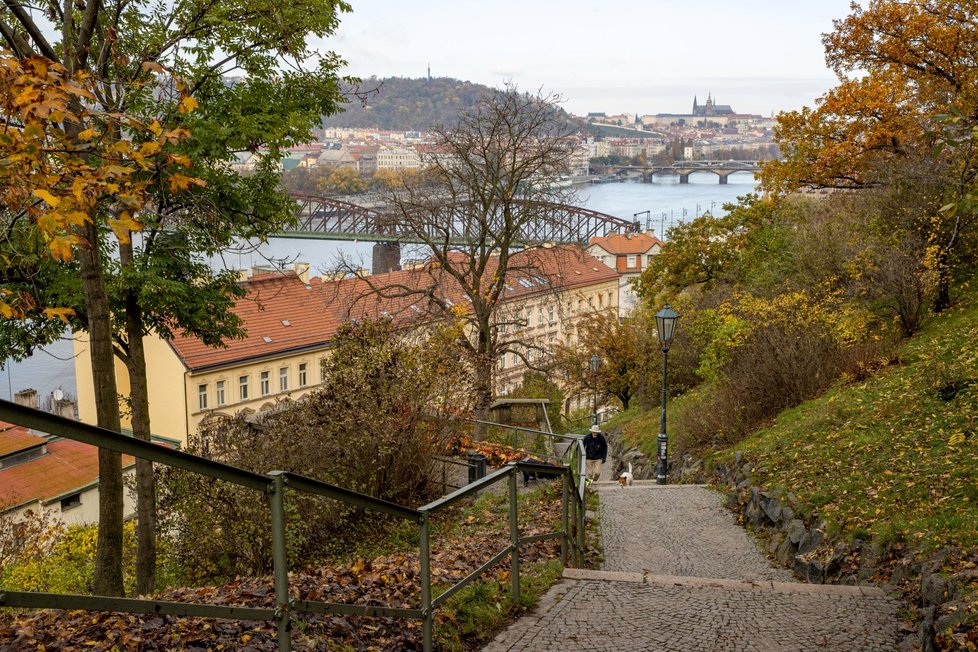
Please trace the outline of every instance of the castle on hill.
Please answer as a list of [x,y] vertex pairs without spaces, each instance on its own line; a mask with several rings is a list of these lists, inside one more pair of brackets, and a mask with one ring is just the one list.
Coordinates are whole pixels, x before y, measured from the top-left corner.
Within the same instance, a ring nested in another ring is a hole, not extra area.
[[730,105],[720,105],[716,104],[711,94],[708,94],[708,98],[705,105],[699,106],[696,95],[694,98],[691,117],[710,117],[732,115],[736,115]]

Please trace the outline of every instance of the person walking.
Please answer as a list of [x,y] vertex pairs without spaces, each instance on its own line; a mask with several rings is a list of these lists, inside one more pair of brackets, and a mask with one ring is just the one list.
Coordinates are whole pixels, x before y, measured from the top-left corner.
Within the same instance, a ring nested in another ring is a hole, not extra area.
[[586,474],[589,479],[596,482],[600,479],[601,465],[606,461],[608,448],[606,439],[599,426],[595,424],[591,426],[589,434],[584,437],[583,442],[586,460]]

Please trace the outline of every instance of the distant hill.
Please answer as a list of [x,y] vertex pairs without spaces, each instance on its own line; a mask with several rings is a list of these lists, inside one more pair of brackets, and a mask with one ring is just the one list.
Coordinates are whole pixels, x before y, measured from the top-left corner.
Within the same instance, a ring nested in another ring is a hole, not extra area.
[[[424,131],[435,125],[449,125],[455,122],[460,111],[474,105],[484,93],[496,91],[488,86],[446,77],[413,79],[398,77],[378,78],[372,77],[364,80],[357,89],[348,88],[344,89],[351,101],[344,105],[344,112],[326,118],[323,123],[328,127],[340,127],[373,128],[397,131],[419,130]],[[356,97],[357,92],[362,97],[362,101]]]

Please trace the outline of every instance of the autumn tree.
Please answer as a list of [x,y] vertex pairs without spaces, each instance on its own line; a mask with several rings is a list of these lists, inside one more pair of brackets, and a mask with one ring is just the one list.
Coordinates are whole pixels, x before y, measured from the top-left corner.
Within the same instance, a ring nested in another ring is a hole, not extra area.
[[576,325],[578,345],[570,346],[559,346],[556,354],[557,368],[569,385],[584,390],[590,390],[595,381],[590,365],[591,356],[597,355],[601,361],[597,377],[598,394],[615,396],[621,403],[623,409],[627,410],[642,384],[642,376],[648,373],[651,354],[649,347],[652,328],[643,310],[635,314],[621,318],[613,312],[597,312],[582,317]]
[[[83,104],[154,127],[163,133],[196,134],[166,162],[195,169],[156,180],[138,160],[131,166],[116,166],[116,174],[154,181],[151,202],[114,209],[105,202],[92,204],[75,216],[77,251],[92,358],[99,426],[119,430],[118,402],[113,371],[113,332],[127,345],[134,374],[134,429],[141,438],[149,436],[149,422],[136,415],[137,405],[147,414],[137,375],[145,376],[145,363],[138,360],[139,341],[153,323],[182,326],[172,308],[147,322],[142,314],[126,313],[126,327],[113,330],[105,272],[104,226],[108,220],[121,221],[119,258],[123,267],[137,268],[151,256],[154,233],[138,241],[145,247],[128,251],[128,231],[139,231],[152,222],[153,233],[175,231],[189,238],[194,251],[213,252],[236,236],[262,235],[292,211],[289,202],[276,190],[278,174],[275,164],[283,146],[306,138],[323,115],[334,111],[339,97],[336,56],[314,52],[308,46],[309,38],[329,36],[336,28],[339,13],[350,9],[343,1],[307,0],[289,5],[219,2],[165,9],[138,4],[90,2],[80,11],[44,10],[10,4],[0,10],[0,30],[17,60],[39,56],[61,63],[69,79],[82,75],[91,80],[88,97],[70,99],[68,109],[76,113]],[[118,455],[100,453],[100,536],[95,591],[107,594],[121,593],[121,475]],[[94,138],[109,151],[129,135],[129,125],[93,130],[69,124],[64,133],[73,151]],[[265,151],[254,175],[244,178],[228,169],[236,151]],[[123,303],[135,307],[136,289],[130,285]],[[56,23],[51,33],[38,27],[42,19]],[[243,72],[243,79],[226,84],[225,75]],[[162,276],[173,283],[187,280]]]
[[[436,142],[432,153],[424,158],[425,174],[403,179],[404,186],[386,193],[391,222],[423,245],[423,255],[430,259],[423,271],[426,277],[412,286],[396,285],[384,287],[369,277],[365,278],[376,293],[389,298],[413,296],[426,302],[432,318],[463,322],[458,342],[474,373],[476,414],[485,419],[492,398],[494,370],[501,353],[510,350],[525,356],[514,328],[521,322],[517,315],[503,314],[500,310],[508,285],[520,277],[531,284],[555,274],[543,272],[530,232],[534,226],[545,226],[555,213],[546,210],[546,203],[559,199],[563,193],[548,181],[566,170],[574,147],[569,137],[573,131],[554,96],[532,95],[509,89],[485,95],[477,105],[463,112],[455,126],[435,128]],[[439,290],[439,286],[456,288],[454,297]]]
[[[909,156],[937,156],[947,167],[950,181],[941,211],[917,216],[917,229],[929,243],[926,264],[938,273],[939,289],[935,309],[948,305],[950,278],[963,241],[978,219],[972,197],[978,176],[978,155],[969,136],[978,121],[978,6],[947,0],[915,0],[911,2],[873,0],[864,8],[854,5],[851,16],[835,21],[833,31],[823,36],[827,62],[839,77],[839,84],[819,99],[816,107],[779,115],[776,137],[784,159],[767,163],[761,176],[767,190],[783,194],[807,186],[858,189],[886,183],[885,175],[881,174],[889,162]],[[966,144],[960,147],[934,147],[946,142]]]
[[[432,337],[409,342],[386,320],[343,324],[337,333],[333,353],[322,362],[323,383],[316,391],[265,416],[260,423],[248,423],[243,417],[224,418],[206,426],[190,439],[189,450],[263,474],[272,468],[298,473],[401,504],[418,504],[431,496],[430,457],[444,450],[446,437],[456,431],[439,418],[455,411],[466,374],[450,347],[444,346],[443,333],[435,332]],[[165,469],[161,512],[184,569],[194,581],[225,579],[241,574],[262,574],[271,571],[271,541],[266,523],[268,506],[252,492],[177,469]],[[316,497],[292,495],[289,506],[298,517],[289,519],[292,566],[306,565],[349,540],[369,518],[358,508]]]
[[[2,213],[4,232],[0,246],[9,265],[5,267],[4,286],[0,293],[0,313],[30,324],[58,317],[66,322],[74,311],[63,304],[44,305],[39,299],[50,290],[44,273],[52,271],[51,261],[77,261],[91,338],[93,363],[98,355],[106,376],[96,380],[96,402],[101,426],[119,430],[119,409],[112,370],[111,327],[100,247],[105,232],[112,232],[120,244],[128,243],[131,230],[139,228],[138,215],[152,200],[154,187],[161,184],[175,190],[198,181],[184,172],[188,162],[173,149],[188,133],[185,128],[165,129],[160,123],[105,110],[97,103],[97,86],[92,77],[40,56],[20,58],[4,53],[0,55],[0,109],[6,117],[0,149],[3,194]],[[95,591],[115,595],[122,592],[122,497],[121,456],[100,449],[100,505],[99,544],[96,560]],[[14,344],[31,346],[23,337]],[[49,337],[55,329],[48,327],[43,333]]]

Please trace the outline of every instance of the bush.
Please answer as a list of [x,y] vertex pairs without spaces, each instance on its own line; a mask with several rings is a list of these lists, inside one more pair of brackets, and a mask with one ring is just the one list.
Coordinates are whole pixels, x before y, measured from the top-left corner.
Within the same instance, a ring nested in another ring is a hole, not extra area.
[[[46,529],[43,536],[24,544],[19,554],[0,570],[0,588],[9,590],[41,592],[88,594],[92,592],[97,540],[97,525],[75,525],[67,527],[54,525]],[[125,523],[123,544],[124,574],[124,588],[131,595],[135,585],[135,553],[136,549],[135,522],[130,520]],[[174,584],[176,579],[173,570],[166,562],[169,550],[164,546],[160,549],[158,574],[160,587]]]
[[[844,374],[862,374],[877,361],[884,358],[885,342],[868,336],[871,322],[834,297],[812,298],[803,293],[787,293],[769,300],[740,295],[720,310],[728,319],[719,319],[713,356],[704,356],[715,363],[713,388],[696,405],[686,404],[677,416],[680,448],[723,447],[733,444],[783,410],[816,396],[826,390]],[[733,330],[724,324],[738,323]]]
[[[238,417],[216,420],[191,439],[187,449],[260,474],[275,470],[289,471],[400,504],[416,505],[432,494],[429,470],[432,455],[443,450],[446,431],[428,410],[449,400],[444,387],[463,387],[462,370],[447,347],[429,348],[404,342],[386,322],[366,322],[342,327],[333,355],[323,364],[324,387],[294,404],[286,404],[254,421]],[[268,496],[215,480],[167,468],[161,474],[160,514],[162,527],[175,537],[174,546],[190,582],[266,573],[272,568]],[[379,526],[383,521],[341,502],[288,492],[286,502],[290,564],[311,563],[347,548],[359,529]],[[455,382],[445,382],[451,373],[459,374]]]

